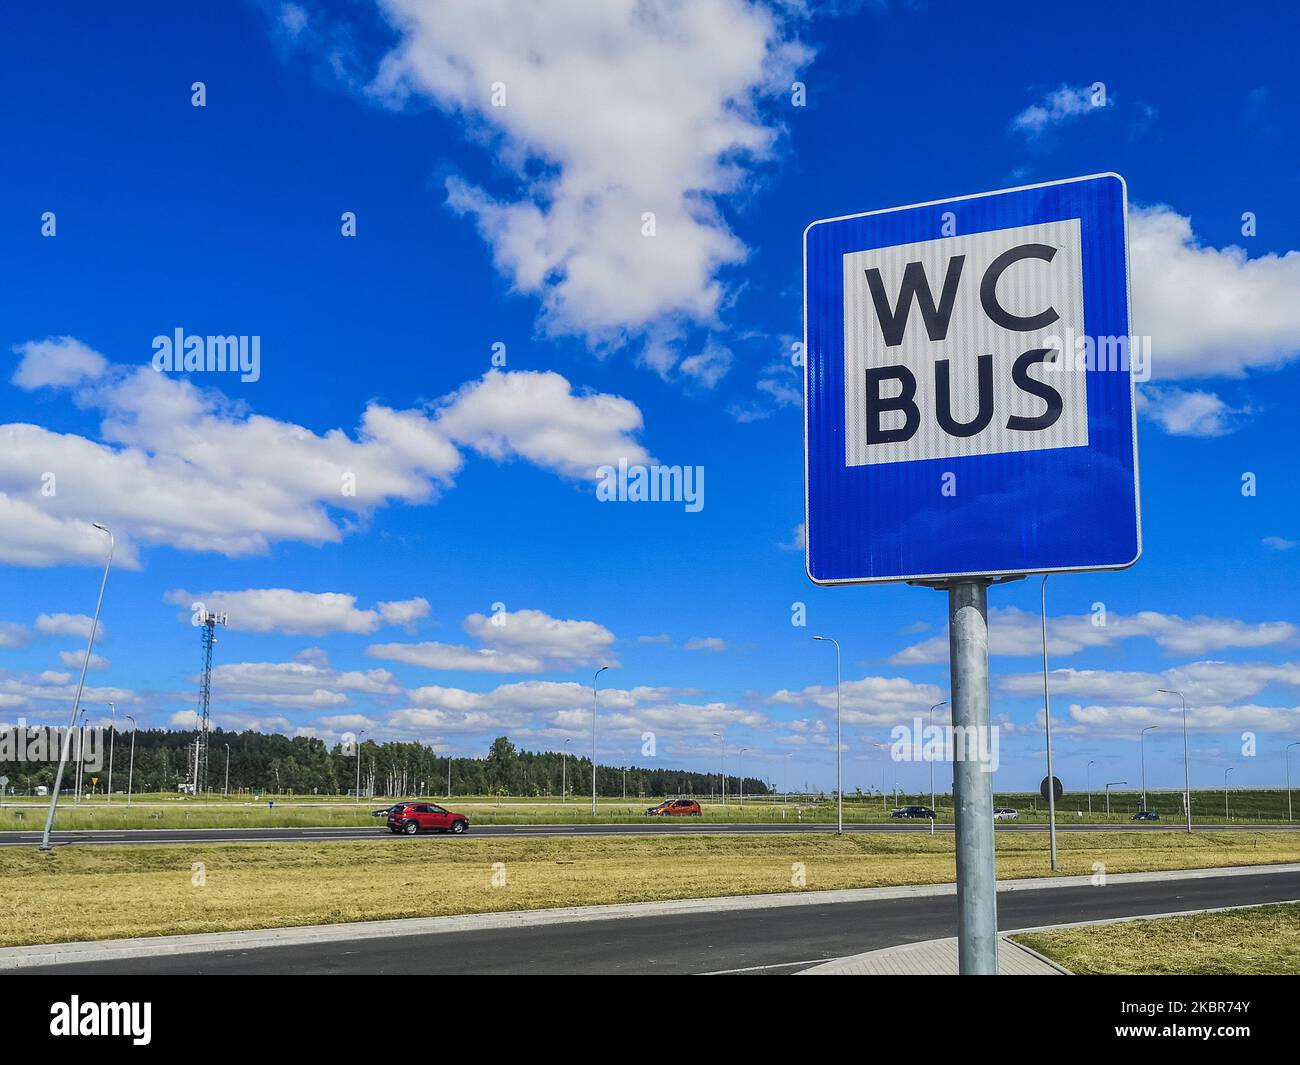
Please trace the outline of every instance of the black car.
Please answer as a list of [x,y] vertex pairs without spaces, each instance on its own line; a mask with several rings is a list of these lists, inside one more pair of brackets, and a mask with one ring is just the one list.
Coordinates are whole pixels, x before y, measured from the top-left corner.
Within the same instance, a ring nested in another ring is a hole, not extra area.
[[407,804],[403,802],[372,811],[372,816],[378,818],[382,817],[387,818],[393,812],[399,810]]
[[1150,810],[1143,810],[1134,814],[1131,821],[1160,821],[1159,815],[1156,811]]
[[934,810],[926,806],[916,805],[909,805],[892,811],[890,816],[893,818],[935,819],[936,815]]

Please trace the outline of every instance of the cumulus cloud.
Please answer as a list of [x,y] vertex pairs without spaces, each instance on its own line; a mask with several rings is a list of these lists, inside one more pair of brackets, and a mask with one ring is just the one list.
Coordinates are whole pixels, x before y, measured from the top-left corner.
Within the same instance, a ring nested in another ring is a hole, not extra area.
[[20,356],[20,361],[11,379],[16,386],[28,391],[47,386],[66,387],[79,384],[85,380],[97,378],[104,374],[108,367],[108,362],[104,357],[73,337],[61,336],[38,341],[29,341],[14,347],[14,352]]
[[476,648],[429,641],[417,643],[388,643],[371,645],[365,650],[369,656],[430,669],[478,672],[511,673],[540,672],[544,669],[543,660],[536,656],[499,651],[492,648]]
[[590,621],[556,619],[538,610],[522,609],[514,612],[502,611],[489,617],[479,613],[469,615],[462,624],[465,631],[485,644],[498,650],[536,656],[552,662],[570,666],[599,664],[613,666],[619,664],[610,652],[615,641],[614,633],[598,623]]
[[1165,205],[1131,211],[1130,241],[1134,332],[1152,337],[1152,370],[1156,378],[1167,379],[1219,376],[1240,377],[1248,371],[1274,369],[1294,360],[1300,349],[1300,301],[1294,297],[1300,289],[1300,251],[1250,257],[1242,247],[1215,248],[1204,245],[1194,234],[1190,220]]
[[1040,135],[1048,130],[1076,120],[1086,115],[1103,113],[1108,106],[1113,106],[1113,101],[1104,91],[1099,92],[1092,86],[1073,86],[1062,85],[1016,115],[1011,122],[1011,129],[1032,138]]
[[[925,712],[944,697],[937,685],[914,682],[905,678],[868,676],[855,680],[845,680],[839,685],[843,722],[853,725],[870,726],[896,723]],[[836,705],[836,689],[834,685],[812,685],[796,691],[783,689],[769,696],[767,702],[774,705],[797,706],[813,705],[832,712]]]
[[379,602],[376,608],[386,624],[394,626],[412,626],[415,621],[428,617],[430,612],[430,604],[422,596],[406,600]]
[[318,593],[279,588],[195,593],[177,589],[164,594],[164,602],[184,607],[188,618],[199,602],[206,611],[228,614],[227,627],[233,630],[317,636],[333,633],[371,634],[384,624],[398,626],[428,615],[429,603],[422,598],[377,604],[377,609],[357,609],[355,595],[339,593]]
[[[1052,656],[1072,655],[1088,648],[1108,647],[1131,638],[1149,637],[1168,653],[1198,654],[1221,649],[1276,646],[1294,643],[1300,631],[1295,624],[1283,621],[1252,623],[1237,619],[1200,616],[1188,618],[1144,610],[1133,615],[1108,614],[1101,625],[1093,615],[1062,616],[1048,619],[1048,650]],[[989,611],[989,650],[991,655],[1020,656],[1041,655],[1040,615],[1014,607]],[[948,637],[944,633],[908,647],[892,656],[890,662],[906,665],[939,663],[948,661]]]
[[[85,650],[60,650],[59,655],[60,662],[67,668],[79,670],[85,660]],[[101,670],[109,668],[111,664],[109,660],[98,654],[92,653],[86,668],[93,670]]]
[[31,637],[29,630],[23,625],[16,623],[4,621],[0,621],[0,649],[16,649],[26,646]]
[[[1273,707],[1249,704],[1231,706],[1217,705],[1189,707],[1187,717],[1189,730],[1210,731],[1251,729],[1274,732],[1292,732],[1300,723],[1300,707]],[[1131,736],[1138,729],[1151,725],[1181,728],[1181,708],[1172,709],[1153,705],[1086,706],[1075,704],[1069,708],[1069,717],[1076,731]]]
[[1279,551],[1291,550],[1300,545],[1297,541],[1287,539],[1282,537],[1270,535],[1263,538],[1261,542],[1266,546]]
[[1144,414],[1171,435],[1202,437],[1217,437],[1232,432],[1250,412],[1247,408],[1233,408],[1214,392],[1197,389],[1188,390],[1172,386],[1156,386],[1146,385],[1140,395],[1140,408]]
[[283,709],[323,709],[347,704],[351,695],[398,695],[401,691],[391,673],[382,669],[363,671],[340,671],[333,669],[321,649],[312,649],[292,661],[227,663],[214,667],[212,674],[214,699],[271,706]]
[[[73,636],[87,640],[95,623],[91,616],[80,614],[56,613],[51,614],[41,613],[36,620],[35,627],[38,632],[48,635],[65,636]],[[105,632],[104,622],[100,621],[96,635],[96,639],[102,639]]]
[[721,652],[727,649],[726,641],[718,637],[696,637],[688,640],[684,646],[686,650],[691,651],[703,650],[713,652]]
[[[1135,703],[1169,698],[1155,694],[1161,689],[1181,691],[1190,705],[1223,704],[1254,697],[1272,685],[1300,688],[1300,663],[1267,664],[1202,661],[1157,672],[1102,670],[1055,669],[1048,674],[1053,695],[1109,702]],[[1005,675],[996,681],[1000,690],[1013,695],[1042,696],[1042,672]]]
[[[718,272],[747,254],[718,211],[718,198],[739,188],[749,177],[749,164],[769,155],[778,132],[759,115],[758,102],[768,92],[787,91],[794,69],[811,54],[792,38],[781,12],[747,0],[699,0],[691,3],[612,1],[593,4],[569,0],[541,5],[485,0],[472,4],[423,0],[384,0],[383,7],[399,38],[380,64],[369,94],[395,108],[416,97],[469,119],[472,136],[492,143],[511,180],[509,191],[496,195],[455,176],[446,183],[452,208],[473,218],[515,290],[540,296],[546,329],[603,343],[643,331],[662,319],[711,324],[725,293]],[[646,214],[654,214],[654,236],[647,236]]]
[[[567,477],[585,477],[605,463],[646,461],[649,455],[631,435],[642,427],[640,411],[626,399],[603,394],[577,395],[559,374],[491,372],[445,398],[431,410],[397,410],[369,403],[354,436],[335,428],[320,435],[304,427],[244,411],[216,392],[204,391],[182,378],[161,375],[149,367],[111,366],[92,381],[73,388],[78,405],[101,412],[100,441],[18,422],[0,426],[0,562],[32,566],[104,560],[107,539],[89,525],[89,515],[115,530],[120,564],[138,566],[134,541],[235,557],[266,552],[273,542],[333,543],[360,518],[393,501],[425,504],[447,488],[463,463],[462,446],[499,460],[518,457]],[[47,497],[35,492],[49,472],[57,476],[58,492]],[[20,380],[55,385],[31,373],[19,373]]]

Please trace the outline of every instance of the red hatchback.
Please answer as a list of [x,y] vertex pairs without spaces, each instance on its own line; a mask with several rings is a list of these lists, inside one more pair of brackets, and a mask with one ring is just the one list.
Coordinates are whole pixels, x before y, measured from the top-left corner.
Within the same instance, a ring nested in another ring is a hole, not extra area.
[[647,816],[701,816],[702,810],[695,800],[679,799],[666,801],[656,806],[648,808],[645,812]]
[[465,815],[453,812],[429,802],[408,802],[395,805],[388,811],[387,824],[392,833],[416,834],[424,829],[461,834],[469,828],[469,820]]

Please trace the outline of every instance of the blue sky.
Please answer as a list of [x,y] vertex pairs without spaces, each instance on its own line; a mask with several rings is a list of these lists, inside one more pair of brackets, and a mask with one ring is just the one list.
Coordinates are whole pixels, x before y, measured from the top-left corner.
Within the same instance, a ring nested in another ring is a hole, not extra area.
[[[1089,173],[1119,171],[1130,185],[1135,332],[1152,336],[1154,367],[1139,421],[1145,556],[1132,571],[1057,577],[1049,584],[1059,776],[1137,781],[1137,730],[1147,725],[1151,786],[1181,784],[1178,718],[1154,688],[1182,687],[1193,710],[1193,786],[1282,783],[1282,744],[1300,737],[1299,522],[1292,405],[1300,389],[1300,160],[1292,13],[1156,4],[1136,23],[1123,5],[1093,5],[1088,22],[1035,5],[842,4],[830,15],[762,3],[463,5],[390,3],[141,5],[131,16],[55,3],[9,14],[0,49],[0,132],[9,162],[0,179],[0,718],[58,722],[68,713],[103,554],[102,521],[119,539],[86,701],[158,726],[192,721],[200,648],[189,605],[200,600],[232,616],[218,646],[213,718],[222,726],[412,738],[468,755],[504,731],[529,748],[589,743],[591,672],[603,663],[601,760],[642,764],[642,732],[655,732],[658,760],[711,769],[722,730],[749,770],[779,784],[833,781],[833,659],[809,634],[836,635],[845,651],[846,788],[928,787],[928,766],[890,763],[873,744],[947,694],[944,597],[910,587],[813,587],[802,570],[802,380],[790,357],[801,332],[801,231],[814,219]],[[1043,774],[1036,579],[991,591],[994,711],[1003,728],[999,790],[1033,786]],[[704,468],[704,505],[598,501],[592,471],[620,459]],[[260,338],[260,377],[154,372],[153,338],[175,331]],[[1242,732],[1258,735],[1258,754],[1242,756]]]

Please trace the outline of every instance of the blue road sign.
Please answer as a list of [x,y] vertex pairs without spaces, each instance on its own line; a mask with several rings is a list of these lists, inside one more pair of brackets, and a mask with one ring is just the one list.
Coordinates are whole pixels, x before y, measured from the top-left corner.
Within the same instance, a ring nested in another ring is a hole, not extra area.
[[832,584],[1127,568],[1141,552],[1134,385],[1149,372],[1149,339],[1130,335],[1126,190],[1122,177],[1105,174],[813,222],[804,234],[806,563],[814,582]]

